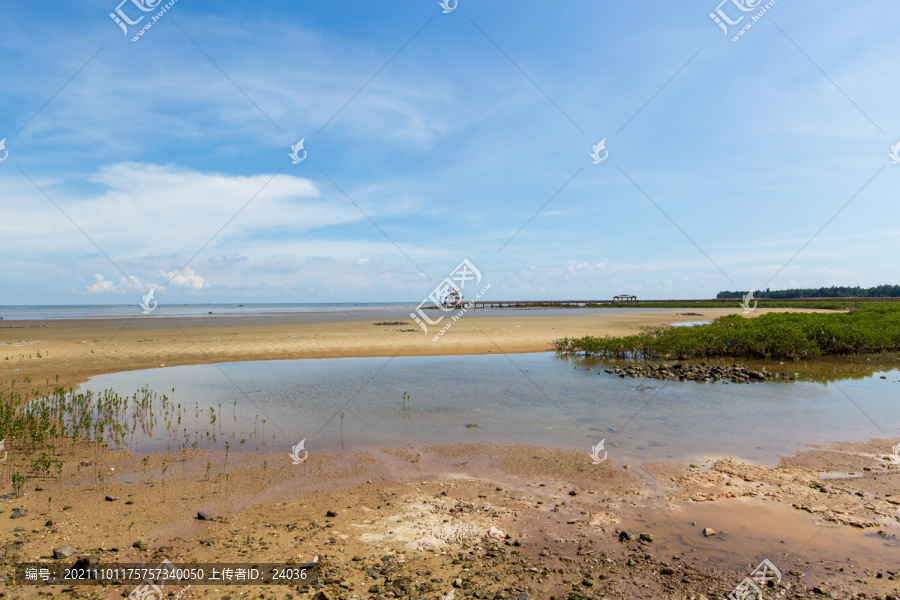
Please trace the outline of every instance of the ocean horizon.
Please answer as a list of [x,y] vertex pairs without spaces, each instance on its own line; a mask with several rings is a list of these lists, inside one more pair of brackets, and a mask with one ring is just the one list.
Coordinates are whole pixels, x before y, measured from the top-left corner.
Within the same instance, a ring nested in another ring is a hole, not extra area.
[[126,304],[18,305],[0,306],[0,319],[9,320],[81,319],[141,316],[146,317],[183,317],[209,315],[262,315],[267,314],[367,310],[386,308],[400,309],[408,307],[413,310],[418,304],[414,302],[324,302],[320,303],[240,303],[158,304],[150,314],[144,315],[141,307],[138,303]]

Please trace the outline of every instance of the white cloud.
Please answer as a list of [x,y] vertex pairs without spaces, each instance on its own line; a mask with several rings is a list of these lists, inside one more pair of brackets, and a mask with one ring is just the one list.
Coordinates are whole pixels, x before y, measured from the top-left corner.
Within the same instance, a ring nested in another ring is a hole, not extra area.
[[133,276],[126,277],[122,276],[118,277],[118,282],[108,280],[100,274],[94,274],[94,283],[86,286],[86,291],[90,293],[123,293],[137,291],[143,293],[154,287],[159,290],[165,290],[165,287],[157,285],[141,283],[137,277]]
[[217,254],[207,259],[207,262],[211,264],[219,264],[238,263],[247,261],[249,257],[236,253],[230,253],[226,254]]
[[196,275],[191,267],[185,267],[179,270],[170,273],[160,270],[159,274],[170,280],[170,283],[175,286],[199,290],[209,286],[202,276]]
[[93,293],[107,293],[115,291],[122,291],[117,288],[116,284],[111,281],[107,280],[100,274],[94,274],[95,283],[86,287],[87,291]]

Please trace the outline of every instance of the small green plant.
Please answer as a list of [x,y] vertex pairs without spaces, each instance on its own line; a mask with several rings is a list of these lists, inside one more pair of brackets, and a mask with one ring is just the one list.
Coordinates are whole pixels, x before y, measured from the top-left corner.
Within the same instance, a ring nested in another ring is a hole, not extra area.
[[12,476],[12,483],[16,496],[20,495],[25,483],[25,476],[16,471]]
[[36,475],[43,473],[43,476],[48,476],[51,468],[55,461],[55,459],[51,458],[45,451],[40,456],[31,460],[31,471]]
[[225,447],[225,460],[223,466],[223,470],[227,467],[228,453],[229,455],[230,446],[230,442],[226,440]]

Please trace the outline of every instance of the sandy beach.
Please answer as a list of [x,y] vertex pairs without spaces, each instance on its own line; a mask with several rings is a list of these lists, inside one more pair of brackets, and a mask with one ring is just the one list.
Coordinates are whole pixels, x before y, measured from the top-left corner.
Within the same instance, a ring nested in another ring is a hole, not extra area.
[[[224,586],[218,585],[169,586],[180,598],[350,599],[413,598],[439,600],[455,589],[455,598],[534,599],[720,598],[730,593],[763,557],[775,562],[780,572],[774,593],[784,598],[896,598],[900,577],[896,562],[899,465],[888,465],[877,455],[885,440],[865,444],[837,445],[788,457],[777,468],[761,468],[726,459],[703,465],[592,463],[581,453],[512,445],[385,448],[377,452],[316,455],[296,466],[282,453],[249,454],[229,461],[220,453],[190,452],[184,457],[169,455],[136,456],[82,445],[62,455],[66,466],[59,476],[33,478],[20,498],[5,497],[0,509],[0,555],[8,566],[2,573],[11,583],[13,562],[70,563],[85,556],[98,565],[157,564],[166,559],[180,566],[232,563],[297,565],[317,561],[306,578],[287,585]],[[10,598],[66,597],[111,599],[125,597],[133,587],[109,582],[105,585],[3,585]],[[858,471],[866,476],[822,484],[819,475],[836,470]],[[67,561],[54,560],[54,550],[69,546],[75,554]],[[772,535],[782,542],[773,553]]]
[[[401,435],[396,445],[375,450],[311,453],[299,463],[288,455],[285,439],[238,453],[176,446],[170,452],[144,455],[83,441],[41,448],[12,447],[0,468],[3,483],[0,507],[0,598],[123,598],[134,588],[120,583],[27,585],[13,570],[13,563],[156,564],[165,559],[180,565],[235,563],[310,564],[306,579],[276,586],[170,585],[168,598],[297,600],[428,599],[556,600],[655,598],[698,600],[726,597],[765,558],[778,565],[780,577],[769,586],[770,596],[787,599],[816,597],[897,599],[900,593],[896,554],[900,549],[900,465],[884,453],[900,441],[889,437],[853,443],[829,443],[782,458],[778,466],[761,466],[723,456],[696,465],[656,461],[629,464],[614,457],[593,463],[585,452],[516,444],[404,445]],[[435,343],[412,323],[381,325],[381,319],[337,314],[276,315],[245,317],[4,321],[0,326],[0,373],[4,389],[78,385],[96,374],[214,362],[281,359],[544,352],[552,340],[567,336],[627,334],[667,323],[708,320],[740,309],[672,309],[625,312],[565,314],[548,311],[510,311],[506,314],[466,315]],[[41,450],[58,460],[58,471],[38,473],[32,465]],[[28,474],[18,495],[9,484],[13,472]]]
[[[520,310],[494,311],[489,315],[472,310],[455,323],[437,342],[431,338],[448,319],[425,334],[410,318],[403,319],[405,325],[376,326],[382,318],[334,313],[313,313],[241,317],[175,318],[146,317],[80,320],[2,321],[0,327],[0,381],[31,379],[31,385],[46,390],[49,385],[76,386],[96,374],[171,366],[238,361],[387,356],[418,356],[541,352],[551,350],[551,341],[568,336],[614,336],[638,333],[641,328],[675,323],[709,320],[728,314],[742,314],[740,307],[705,309],[656,309],[627,312],[592,311]],[[774,312],[808,309],[758,309],[748,317]]]

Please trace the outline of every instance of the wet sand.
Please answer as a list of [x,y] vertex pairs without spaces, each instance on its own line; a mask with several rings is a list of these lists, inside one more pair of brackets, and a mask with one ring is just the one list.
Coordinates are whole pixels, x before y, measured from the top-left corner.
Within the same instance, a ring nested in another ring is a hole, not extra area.
[[[551,342],[562,337],[636,334],[644,327],[711,319],[728,314],[742,314],[740,307],[707,309],[661,309],[615,312],[599,310],[535,310],[469,311],[437,341],[431,340],[448,318],[425,334],[409,317],[397,319],[397,310],[385,311],[390,317],[375,316],[371,310],[348,313],[306,313],[233,317],[225,316],[165,318],[158,317],[0,322],[0,382],[32,380],[29,386],[45,389],[58,383],[65,387],[76,386],[94,375],[121,371],[193,364],[307,358],[414,356],[541,352],[551,350]],[[807,309],[759,309],[747,316],[754,317],[767,313]],[[404,321],[405,325],[375,326],[375,322]]]
[[[726,596],[762,559],[770,559],[783,576],[772,595],[786,589],[783,598],[809,598],[816,587],[835,598],[865,597],[884,599],[900,592],[898,521],[900,465],[886,463],[876,450],[888,442],[875,439],[869,444],[837,445],[788,458],[777,468],[762,468],[728,461],[696,466],[653,464],[627,467],[612,460],[593,465],[585,453],[515,445],[387,448],[363,454],[313,454],[297,466],[283,453],[250,454],[227,462],[222,454],[201,451],[150,456],[146,465],[139,456],[82,445],[61,454],[65,464],[62,475],[30,479],[23,497],[5,499],[0,510],[0,555],[7,566],[14,561],[52,561],[52,549],[67,544],[105,564],[157,563],[166,557],[176,563],[275,563],[319,561],[311,579],[298,585],[220,589],[215,586],[193,586],[182,598],[258,597],[295,598],[441,598],[455,587],[457,598],[552,598],[576,591],[566,598],[714,598]],[[39,591],[69,596],[123,598],[130,586],[53,586],[40,588],[8,585],[10,597],[37,598]],[[820,492],[821,473],[853,466],[864,476],[827,481],[828,493]],[[26,509],[24,518],[8,520],[12,508]],[[198,510],[210,514],[212,520],[196,520]],[[317,582],[326,596],[310,586]],[[11,577],[9,565],[0,574]]]
[[[775,468],[721,458],[699,465],[652,463],[625,465],[612,459],[594,465],[585,452],[526,446],[485,444],[388,448],[362,453],[313,454],[296,466],[285,452],[223,453],[186,449],[146,457],[82,442],[49,449],[62,463],[60,472],[41,477],[30,472],[31,454],[8,443],[9,457],[0,467],[0,584],[3,597],[123,598],[132,586],[13,586],[11,565],[17,561],[52,561],[53,548],[72,544],[78,557],[90,555],[103,563],[191,563],[319,561],[308,582],[291,586],[190,587],[179,598],[349,599],[408,598],[439,600],[455,588],[455,598],[534,599],[716,598],[727,595],[766,557],[781,570],[782,578],[770,592],[785,599],[816,597],[900,598],[900,464],[884,455],[899,439],[881,439],[857,444],[836,444],[784,458]],[[519,312],[463,318],[438,343],[408,326],[376,326],[373,319],[286,316],[245,319],[115,319],[100,321],[2,322],[0,343],[40,342],[0,347],[0,382],[7,389],[16,378],[18,389],[56,383],[75,385],[98,373],[207,362],[328,357],[545,352],[555,338],[579,335],[620,335],[671,322],[706,320],[738,309],[671,310],[561,316]],[[9,482],[14,471],[29,473],[21,495],[14,495]],[[10,520],[13,508],[25,509],[25,517]],[[212,521],[196,520],[198,510],[211,514]]]

